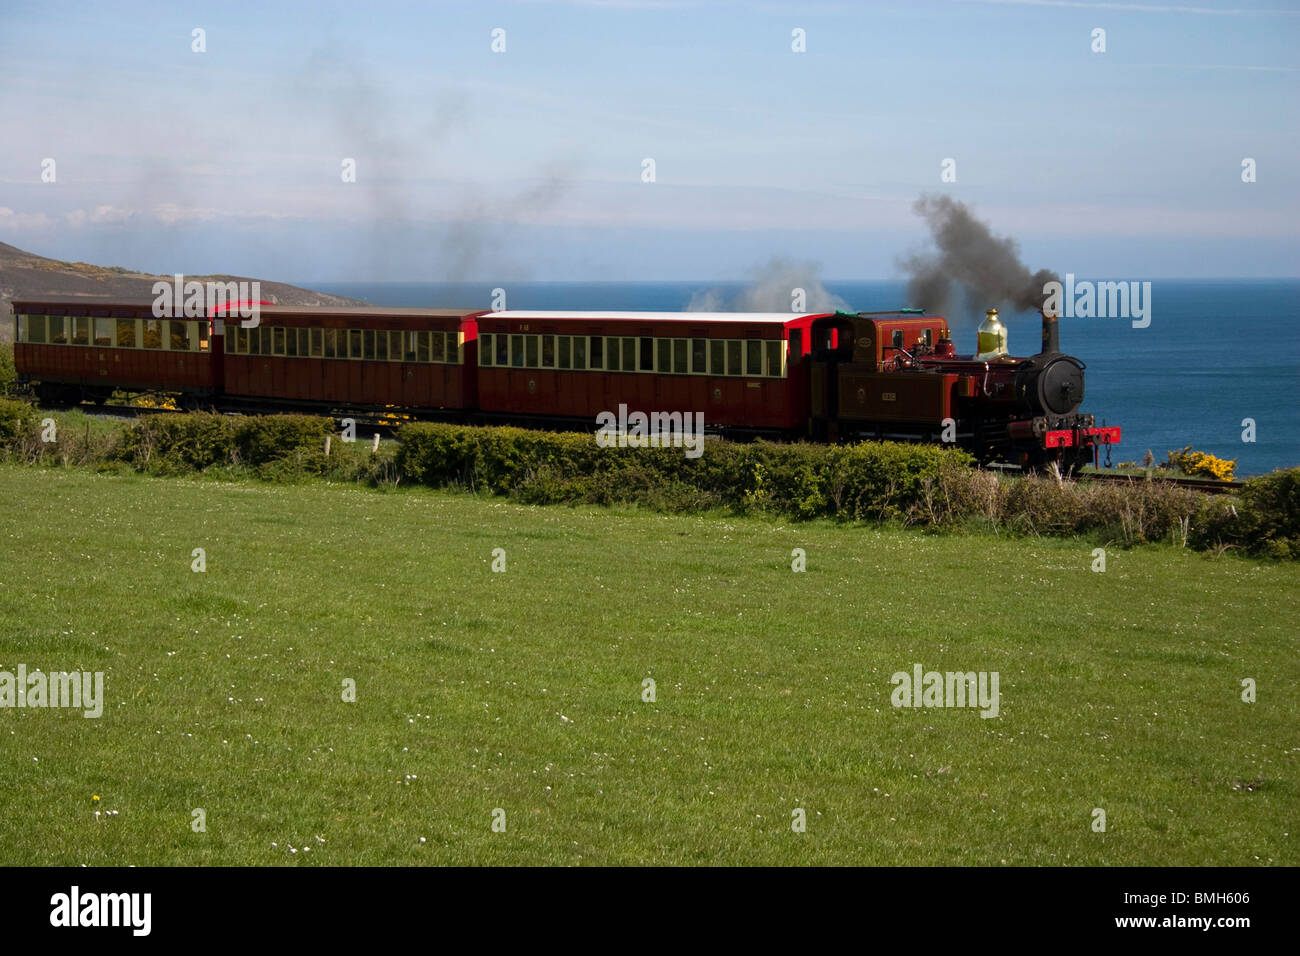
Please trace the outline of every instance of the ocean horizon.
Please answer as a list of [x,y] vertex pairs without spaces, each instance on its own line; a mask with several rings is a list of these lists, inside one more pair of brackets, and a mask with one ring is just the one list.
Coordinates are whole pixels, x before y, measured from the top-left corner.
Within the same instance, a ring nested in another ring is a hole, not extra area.
[[[1300,279],[1151,279],[1149,325],[1138,329],[1129,318],[1061,318],[1061,348],[1087,365],[1084,410],[1123,429],[1123,442],[1113,451],[1112,461],[1141,461],[1149,449],[1157,461],[1187,446],[1235,461],[1239,478],[1300,464]],[[726,303],[751,285],[744,281],[678,281],[640,282],[609,281],[306,283],[319,291],[356,298],[377,305],[491,309],[494,288],[505,289],[508,309],[640,310],[679,311],[706,297]],[[886,310],[906,306],[905,280],[822,280],[819,285],[854,311]],[[1039,318],[1037,312],[1003,313],[1012,354],[1032,354],[1039,349]],[[983,307],[945,311],[960,353],[971,352]],[[817,291],[809,287],[809,311],[819,311]],[[1254,425],[1254,441],[1247,440],[1250,420]]]

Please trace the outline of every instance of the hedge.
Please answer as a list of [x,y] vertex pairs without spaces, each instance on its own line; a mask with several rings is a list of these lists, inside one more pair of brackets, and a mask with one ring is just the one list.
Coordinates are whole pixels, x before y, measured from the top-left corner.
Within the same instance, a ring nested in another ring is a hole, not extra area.
[[845,521],[896,521],[936,528],[972,526],[1018,534],[1084,535],[1123,546],[1167,539],[1204,550],[1235,550],[1268,557],[1300,559],[1300,467],[1248,480],[1239,496],[1211,496],[1162,480],[1108,484],[1030,476],[1007,478],[977,468],[965,452],[933,446],[875,442],[847,446],[706,440],[702,456],[688,459],[683,448],[601,448],[591,434],[425,423],[403,425],[397,451],[371,454],[367,443],[335,443],[333,456],[325,457],[322,444],[334,427],[330,418],[299,415],[227,416],[208,413],[145,416],[104,438],[72,434],[48,445],[40,441],[40,411],[23,402],[0,398],[0,455],[27,463],[88,464],[176,475],[218,468],[280,482],[318,476],[388,488],[403,483],[465,488],[536,504],[633,502],[662,511],[681,512],[723,508],[736,512],[762,511],[795,519],[830,517]]
[[712,506],[766,510],[802,518],[832,515],[846,520],[906,518],[921,506],[927,492],[945,470],[970,468],[973,460],[963,452],[938,447],[881,442],[847,446],[706,441],[701,457],[689,458],[681,448],[601,448],[590,434],[552,433],[517,429],[417,423],[402,427],[396,464],[400,473],[410,481],[437,487],[456,486],[514,496],[532,503],[641,501],[680,511]]
[[202,470],[217,465],[263,466],[305,452],[318,452],[334,424],[330,418],[301,415],[231,416],[201,412],[187,414],[142,416],[125,434],[120,451],[121,458],[137,469],[168,473]]

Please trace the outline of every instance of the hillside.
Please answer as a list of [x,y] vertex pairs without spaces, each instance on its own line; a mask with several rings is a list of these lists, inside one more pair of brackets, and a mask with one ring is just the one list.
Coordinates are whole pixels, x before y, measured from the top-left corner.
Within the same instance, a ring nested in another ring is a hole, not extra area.
[[[107,267],[80,262],[69,262],[42,257],[0,242],[0,341],[12,341],[14,331],[9,304],[15,298],[45,297],[84,297],[88,299],[147,299],[152,297],[152,285],[160,279],[171,280],[172,276],[147,274],[117,266]],[[363,301],[318,292],[279,282],[260,280],[263,298],[285,305],[328,306],[364,305]],[[248,277],[225,275],[186,275],[187,280],[253,281]]]

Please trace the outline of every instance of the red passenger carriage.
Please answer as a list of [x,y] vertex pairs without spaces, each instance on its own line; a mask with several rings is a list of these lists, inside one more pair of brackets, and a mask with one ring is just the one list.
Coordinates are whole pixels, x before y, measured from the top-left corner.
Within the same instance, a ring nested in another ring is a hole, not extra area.
[[706,427],[761,432],[795,432],[806,428],[808,416],[808,355],[811,323],[822,314],[506,311],[479,316],[479,407],[484,416],[508,419],[551,417],[581,422],[587,429],[602,411],[616,412],[621,403],[638,412],[703,412]]

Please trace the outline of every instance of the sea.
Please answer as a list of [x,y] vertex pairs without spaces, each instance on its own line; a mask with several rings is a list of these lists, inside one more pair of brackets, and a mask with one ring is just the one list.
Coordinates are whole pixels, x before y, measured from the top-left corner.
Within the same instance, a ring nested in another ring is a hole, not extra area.
[[[1152,280],[1147,326],[1139,329],[1131,318],[1061,318],[1061,349],[1086,363],[1084,410],[1101,422],[1122,427],[1123,441],[1113,452],[1113,463],[1141,461],[1149,450],[1157,462],[1185,446],[1237,461],[1237,477],[1258,475],[1279,468],[1300,465],[1300,280],[1202,280]],[[702,296],[728,301],[746,289],[745,282],[676,282],[362,283],[314,283],[310,287],[378,305],[491,309],[494,288],[505,288],[509,309],[680,311]],[[826,291],[857,311],[887,310],[906,306],[904,281],[821,281]],[[1040,348],[1040,321],[1037,313],[1003,314],[1012,354],[1030,355]],[[960,353],[972,352],[981,310],[946,314]]]

